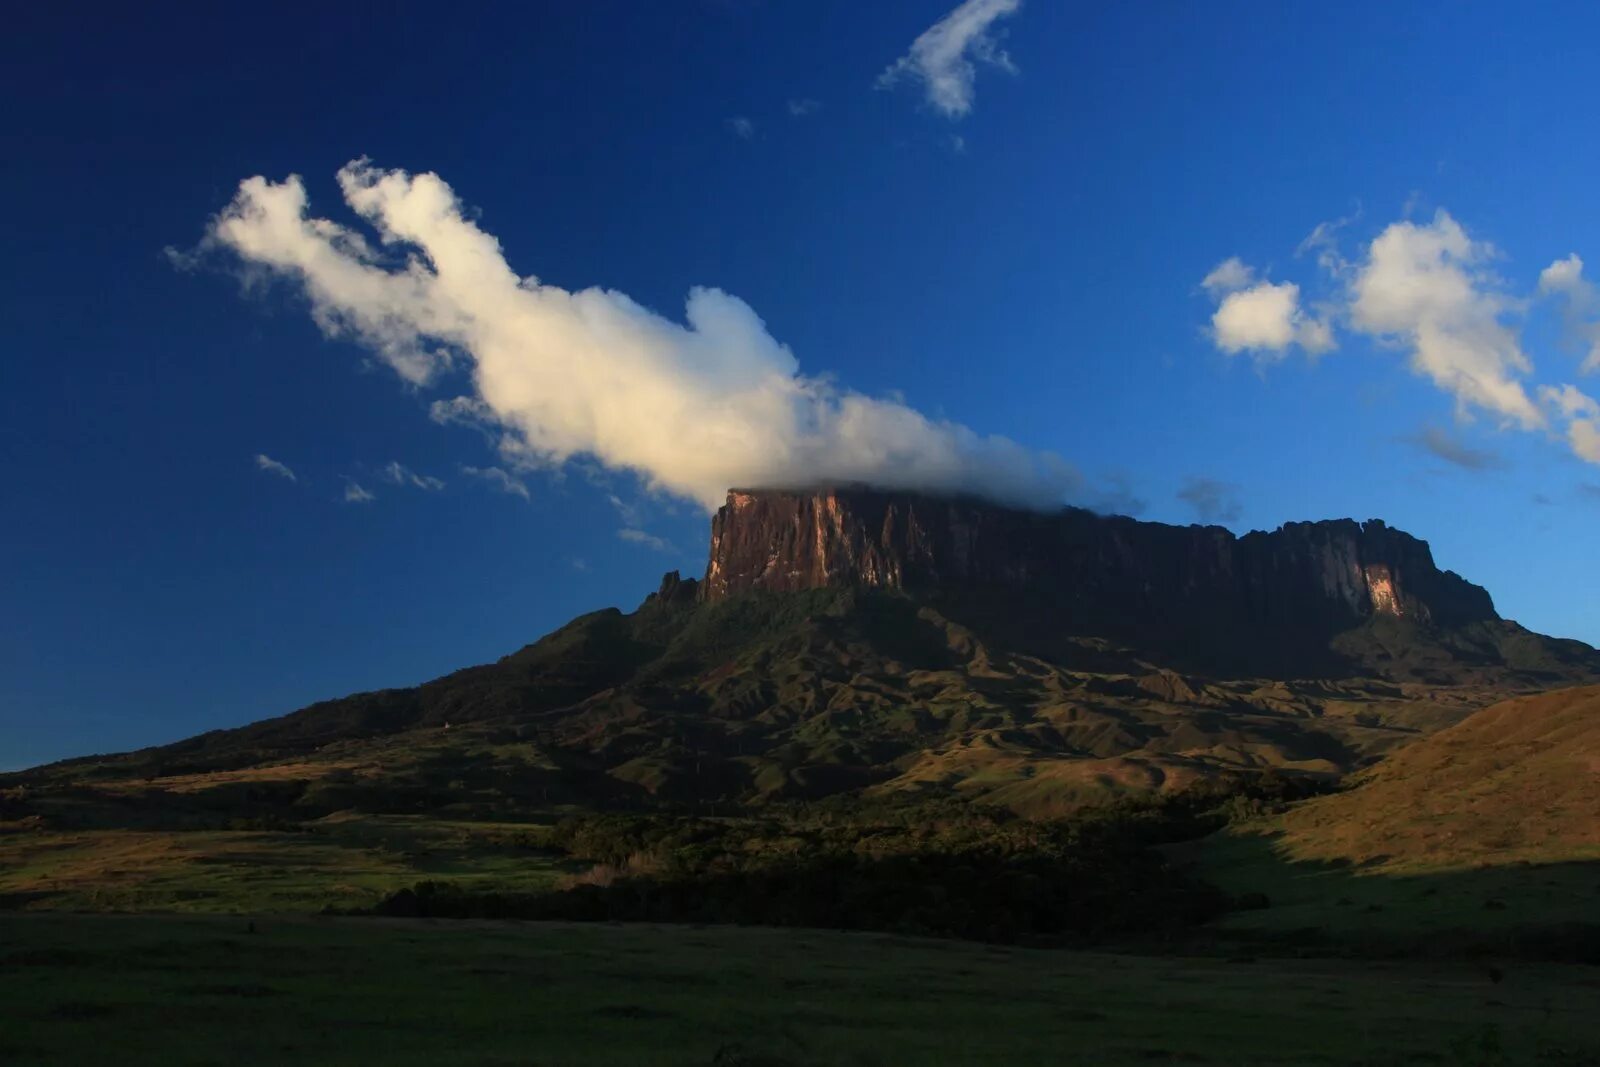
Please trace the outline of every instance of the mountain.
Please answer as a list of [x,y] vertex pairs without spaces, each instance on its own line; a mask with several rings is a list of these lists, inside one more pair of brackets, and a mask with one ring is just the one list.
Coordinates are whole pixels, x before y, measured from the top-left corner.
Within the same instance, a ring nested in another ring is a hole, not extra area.
[[1435,565],[1426,543],[1376,521],[1300,523],[1238,537],[1221,527],[1175,527],[1069,509],[1039,514],[962,498],[832,488],[813,491],[734,491],[712,521],[710,559],[702,581],[669,574],[636,611],[588,614],[508,657],[418,686],[330,700],[272,720],[122,756],[68,762],[28,773],[27,780],[112,782],[157,779],[176,789],[209,789],[226,780],[311,795],[317,805],[412,811],[447,803],[500,811],[535,802],[617,805],[747,802],[857,792],[873,796],[954,792],[1030,812],[1056,811],[1108,791],[1157,788],[1263,771],[1331,779],[1510,695],[1600,680],[1600,654],[1582,643],[1544,638],[1498,617],[1485,590]]
[[1351,783],[1352,788],[1295,808],[1282,820],[1282,845],[1297,858],[1400,865],[1420,868],[1600,859],[1600,686],[1588,686],[1514,698],[1475,713],[1461,723],[1400,750]]
[[[1558,681],[1587,654],[1582,647],[1523,641],[1526,631],[1500,620],[1486,591],[1435,565],[1428,544],[1375,520],[1296,523],[1239,537],[1222,527],[1178,527],[1070,509],[1047,513],[1007,509],[976,500],[852,489],[808,492],[733,491],[713,520],[710,559],[699,599],[713,602],[757,590],[780,592],[833,587],[895,589],[950,606],[965,619],[980,619],[1044,654],[1061,653],[1058,638],[1075,634],[1111,638],[1207,675],[1332,676],[1366,675],[1449,684],[1464,680],[1469,664],[1539,673]],[[1368,621],[1393,622],[1379,631],[1393,637],[1382,648],[1358,637],[1334,640]]]

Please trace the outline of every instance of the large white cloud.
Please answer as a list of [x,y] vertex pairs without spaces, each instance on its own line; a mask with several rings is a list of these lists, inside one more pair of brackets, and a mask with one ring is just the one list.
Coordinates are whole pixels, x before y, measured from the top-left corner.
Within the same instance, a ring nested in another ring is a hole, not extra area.
[[1407,347],[1413,368],[1455,397],[1461,414],[1479,408],[1529,430],[1544,425],[1544,416],[1529,397],[1520,379],[1533,369],[1514,332],[1500,321],[1512,303],[1493,289],[1481,267],[1494,253],[1489,245],[1472,240],[1450,215],[1440,210],[1431,223],[1395,222],[1374,238],[1350,288],[1349,322],[1354,328]]
[[991,31],[994,22],[1017,11],[1022,0],[966,0],[915,39],[907,53],[882,72],[877,81],[878,88],[888,88],[909,77],[922,83],[929,104],[947,117],[959,118],[971,112],[977,61],[990,64],[1008,72],[1015,72],[1014,65]]
[[652,488],[717,506],[729,487],[861,482],[883,487],[966,491],[1013,503],[1054,506],[1079,490],[1082,480],[1062,458],[920,414],[903,403],[866,396],[800,373],[797,360],[744,301],[715,288],[692,289],[682,325],[641,306],[622,293],[594,288],[574,292],[514,273],[495,238],[467,218],[450,187],[436,175],[383,171],[358,160],[338,172],[345,201],[376,231],[377,245],[331,220],[307,216],[307,192],[298,176],[279,182],[250,177],[209,227],[206,246],[229,250],[247,264],[291,278],[304,289],[316,322],[327,334],[357,340],[413,385],[424,386],[459,363],[470,371],[474,395],[434,405],[435,418],[486,420],[499,435],[502,456],[525,467],[558,466],[575,457],[591,457],[609,468],[634,472]]

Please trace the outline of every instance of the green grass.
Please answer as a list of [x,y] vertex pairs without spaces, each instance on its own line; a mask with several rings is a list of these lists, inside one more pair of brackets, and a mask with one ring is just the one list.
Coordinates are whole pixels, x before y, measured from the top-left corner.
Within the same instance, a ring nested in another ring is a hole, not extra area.
[[392,892],[424,880],[445,880],[468,891],[534,892],[547,889],[573,867],[539,847],[543,828],[532,824],[455,822],[411,816],[363,816],[344,814],[312,822],[304,832],[175,831],[102,829],[66,832],[41,831],[0,834],[0,902],[36,909],[87,911],[154,911],[235,914],[313,913],[328,907],[351,909],[370,907]]
[[1298,943],[1305,951],[1436,953],[1477,951],[1516,955],[1518,935],[1575,924],[1594,925],[1600,915],[1600,861],[1501,865],[1435,870],[1397,869],[1295,859],[1278,839],[1263,833],[1233,830],[1166,849],[1172,859],[1194,864],[1198,875],[1232,895],[1265,893],[1270,907],[1230,912],[1208,925],[1208,933],[1278,940],[1286,950]]
[[119,1064],[385,1063],[390,1064],[992,1064],[996,1063],[1445,1064],[1582,1063],[1600,1055],[1600,972],[1554,966],[1515,967],[1497,984],[1477,965],[1176,959],[1007,948],[872,935],[754,929],[350,920],[0,914],[0,1062],[17,1065],[102,1062],[112,1053]]

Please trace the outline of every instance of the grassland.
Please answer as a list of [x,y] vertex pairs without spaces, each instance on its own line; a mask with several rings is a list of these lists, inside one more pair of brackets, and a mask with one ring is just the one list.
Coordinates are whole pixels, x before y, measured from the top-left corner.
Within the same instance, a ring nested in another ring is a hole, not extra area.
[[1594,1063],[1600,1055],[1600,972],[1552,965],[1517,967],[1495,982],[1482,966],[1129,957],[988,946],[877,935],[720,928],[356,920],[0,915],[0,1062],[18,1065],[102,1062],[175,1065],[264,1063],[793,1065],[986,1064],[1000,1063],[1441,1064]]
[[183,830],[98,828],[78,830],[23,829],[0,833],[0,905],[27,909],[252,914],[313,913],[326,909],[368,908],[389,894],[423,880],[444,880],[467,891],[533,892],[550,888],[571,867],[540,846],[542,828],[536,824],[454,821],[403,815],[362,815],[342,813],[280,831]]

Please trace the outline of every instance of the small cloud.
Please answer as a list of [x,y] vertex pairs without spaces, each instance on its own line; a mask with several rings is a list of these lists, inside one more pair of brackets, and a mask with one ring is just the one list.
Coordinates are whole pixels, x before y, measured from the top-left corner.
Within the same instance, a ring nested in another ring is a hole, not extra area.
[[821,109],[821,104],[818,100],[810,98],[788,99],[787,110],[789,115],[796,118],[808,117],[815,114]]
[[281,477],[293,482],[299,481],[296,475],[287,465],[264,454],[256,454],[254,460],[258,469]]
[[1301,307],[1299,286],[1289,282],[1275,284],[1267,281],[1247,284],[1254,271],[1236,259],[1229,259],[1218,265],[1201,283],[1213,296],[1225,292],[1211,320],[1211,336],[1217,348],[1230,355],[1249,352],[1261,363],[1282,360],[1292,346],[1298,345],[1309,355],[1320,355],[1336,347],[1329,319],[1309,317]]
[[907,53],[884,70],[875,82],[876,89],[889,89],[907,79],[922,83],[927,103],[947,118],[958,119],[972,110],[977,63],[983,63],[1014,75],[1017,69],[991,30],[994,22],[1017,11],[1022,0],[966,0],[915,39]]
[[1581,483],[1577,486],[1578,494],[1595,502],[1600,504],[1600,484],[1586,483]]
[[641,516],[639,508],[635,505],[627,502],[614,493],[609,493],[607,500],[618,513],[624,523],[630,527],[638,527],[641,522]]
[[481,468],[462,465],[461,470],[467,476],[481,480],[501,492],[519,497],[526,501],[532,499],[529,491],[524,483],[500,467]]
[[1226,524],[1238,521],[1242,515],[1243,509],[1236,495],[1237,487],[1230,483],[1203,477],[1191,477],[1177,493],[1177,498],[1188,504],[1203,522]]
[[1543,386],[1539,388],[1538,395],[1543,403],[1557,412],[1566,422],[1566,439],[1574,454],[1588,463],[1600,464],[1600,402],[1570,384],[1559,387]]
[[411,486],[428,491],[436,491],[444,488],[445,484],[441,479],[432,476],[422,475],[412,471],[395,460],[383,468],[381,474],[386,481],[398,486]]
[[1221,262],[1209,272],[1201,282],[1201,286],[1215,298],[1251,286],[1255,280],[1255,271],[1236,255]]
[[758,126],[752,119],[742,116],[734,116],[726,120],[726,126],[736,137],[748,141],[754,138]]
[[429,418],[439,425],[463,425],[478,429],[493,427],[496,421],[493,411],[485,401],[474,397],[459,396],[452,398],[433,401],[429,407]]
[[1352,266],[1344,257],[1338,245],[1337,233],[1360,217],[1361,212],[1358,206],[1351,214],[1338,220],[1320,222],[1295,250],[1295,256],[1300,257],[1314,253],[1318,265],[1328,274],[1336,278],[1347,278]]
[[571,557],[568,562],[572,569],[581,572],[587,572],[589,569],[589,563],[583,557]]
[[1534,493],[1531,498],[1532,503],[1538,506],[1553,506],[1555,502],[1547,495],[1543,493]]
[[200,250],[185,251],[169,244],[162,249],[162,255],[174,269],[184,273],[191,273],[199,269],[203,256]]
[[967,143],[964,137],[960,135],[951,135],[948,142],[950,150],[955,154],[962,155],[966,153],[967,147]]
[[1503,467],[1505,462],[1493,452],[1471,448],[1440,427],[1431,425],[1424,428],[1421,433],[1401,439],[1440,459],[1466,470],[1482,471]]
[[668,541],[642,530],[634,528],[625,528],[618,530],[617,536],[622,540],[643,546],[662,553],[669,553],[677,551]]
[[1586,350],[1579,374],[1600,373],[1600,287],[1582,277],[1583,261],[1575,252],[1564,259],[1555,261],[1541,272],[1539,280],[1540,295],[1559,297],[1562,301],[1563,318],[1568,339]]
[[375,495],[363,487],[353,479],[346,478],[346,484],[343,496],[343,500],[348,503],[366,503],[375,499]]

